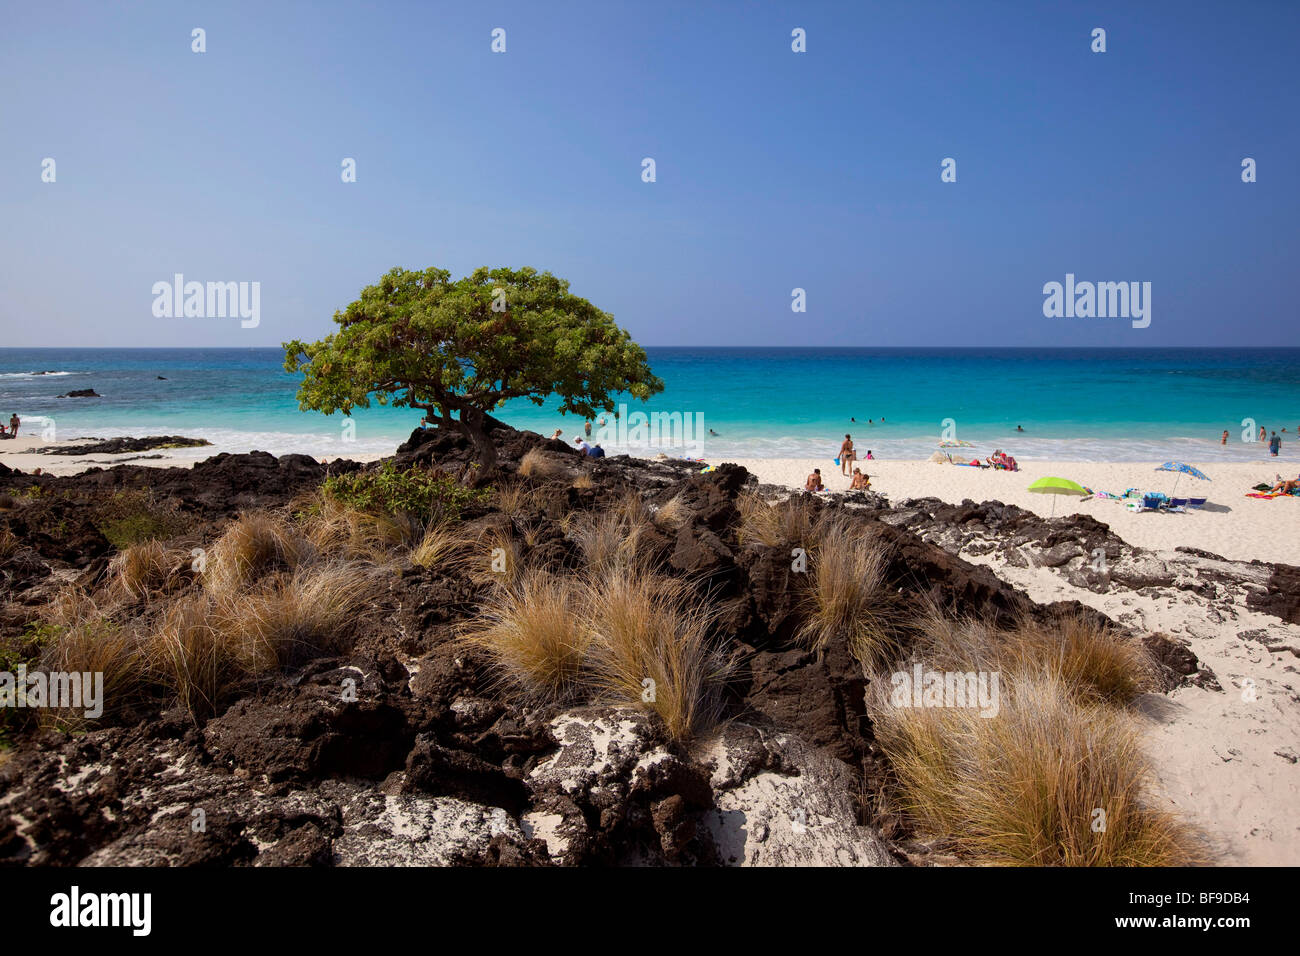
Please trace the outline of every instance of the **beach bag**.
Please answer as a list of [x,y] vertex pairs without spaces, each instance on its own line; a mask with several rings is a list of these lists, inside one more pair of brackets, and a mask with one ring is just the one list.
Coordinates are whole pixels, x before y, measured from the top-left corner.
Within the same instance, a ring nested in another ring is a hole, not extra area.
[[841,461],[839,457],[835,457],[837,458],[834,458],[834,462],[835,466],[839,467],[841,463]]

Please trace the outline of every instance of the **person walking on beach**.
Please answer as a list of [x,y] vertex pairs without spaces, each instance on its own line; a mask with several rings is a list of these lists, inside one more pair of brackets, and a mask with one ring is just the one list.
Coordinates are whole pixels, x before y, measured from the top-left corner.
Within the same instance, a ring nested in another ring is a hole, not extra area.
[[805,491],[812,492],[820,492],[825,490],[822,480],[821,473],[819,468],[815,468],[812,473],[808,475],[805,486]]
[[1269,443],[1270,455],[1274,457],[1278,456],[1280,449],[1281,440],[1277,433],[1273,432]]
[[11,416],[9,423],[9,437],[14,438],[16,437],[21,421],[15,412]]
[[850,434],[846,434],[844,441],[842,443],[839,455],[842,472],[842,476],[849,476],[849,469],[853,461],[856,461],[856,455]]

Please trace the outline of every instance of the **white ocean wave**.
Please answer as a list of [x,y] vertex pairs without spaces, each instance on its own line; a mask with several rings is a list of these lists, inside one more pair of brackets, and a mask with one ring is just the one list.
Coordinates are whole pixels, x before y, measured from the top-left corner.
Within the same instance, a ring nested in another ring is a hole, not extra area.
[[[357,438],[348,442],[337,435],[270,431],[243,431],[223,428],[185,427],[181,433],[186,437],[205,439],[213,444],[206,446],[165,450],[166,455],[186,460],[200,460],[223,452],[235,454],[263,451],[278,455],[299,453],[317,457],[363,457],[392,455],[401,440],[390,437]],[[121,427],[77,427],[74,432],[61,430],[58,437],[62,441],[76,441],[83,438],[96,440],[130,435],[134,437],[177,434],[176,425],[145,424],[132,427],[124,431]]]

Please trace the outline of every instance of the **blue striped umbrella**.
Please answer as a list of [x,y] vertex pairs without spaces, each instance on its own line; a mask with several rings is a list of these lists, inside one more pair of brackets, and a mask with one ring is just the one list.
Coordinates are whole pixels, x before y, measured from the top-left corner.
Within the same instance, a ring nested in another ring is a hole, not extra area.
[[1175,480],[1174,491],[1176,492],[1178,481],[1184,473],[1196,478],[1209,481],[1209,477],[1195,467],[1183,462],[1168,461],[1156,468],[1157,471],[1170,471],[1179,473]]

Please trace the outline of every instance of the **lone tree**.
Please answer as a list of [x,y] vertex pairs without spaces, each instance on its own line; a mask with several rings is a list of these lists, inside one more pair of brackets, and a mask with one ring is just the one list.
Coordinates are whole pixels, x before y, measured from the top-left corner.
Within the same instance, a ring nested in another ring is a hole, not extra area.
[[644,401],[665,387],[648,366],[644,350],[604,312],[569,291],[568,281],[532,269],[482,268],[454,282],[446,270],[409,271],[394,268],[333,318],[340,330],[315,343],[285,342],[287,372],[304,371],[297,395],[301,409],[350,414],[353,407],[369,407],[372,395],[378,404],[423,409],[432,422],[455,423],[476,448],[483,471],[494,470],[498,455],[488,433],[487,413],[511,399],[526,398],[541,406],[552,393],[562,398],[561,411],[591,418],[599,411],[614,411],[614,396],[622,391]]

